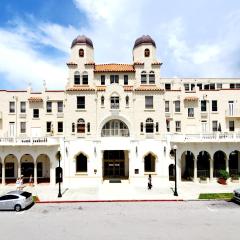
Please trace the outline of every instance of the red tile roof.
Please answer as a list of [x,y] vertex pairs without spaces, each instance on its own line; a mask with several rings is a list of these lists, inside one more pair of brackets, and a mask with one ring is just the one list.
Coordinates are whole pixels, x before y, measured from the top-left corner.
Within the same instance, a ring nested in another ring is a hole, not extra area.
[[29,100],[29,102],[43,102],[43,99],[40,97],[31,97],[27,100]]
[[97,86],[97,91],[105,91],[106,90],[106,86]]
[[158,87],[155,85],[140,85],[140,87],[136,88],[135,91],[163,91],[165,90]]
[[123,86],[125,92],[126,91],[133,91],[133,86]]
[[72,62],[68,62],[67,64],[66,62],[67,66],[77,66],[77,63]]
[[80,85],[82,86],[76,86],[76,85],[72,87],[67,89],[67,91],[95,91],[95,89],[94,88],[90,88],[87,84],[87,86]]
[[93,71],[98,72],[135,72],[134,66],[131,64],[98,64],[100,65],[95,65],[95,70]]

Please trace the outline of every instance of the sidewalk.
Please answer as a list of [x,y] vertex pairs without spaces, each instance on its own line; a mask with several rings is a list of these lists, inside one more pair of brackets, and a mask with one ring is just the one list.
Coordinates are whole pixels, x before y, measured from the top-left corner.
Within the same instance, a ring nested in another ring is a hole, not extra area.
[[[76,188],[68,188],[61,186],[62,198],[58,198],[58,185],[53,186],[46,184],[38,184],[37,186],[31,187],[25,184],[24,190],[31,192],[34,196],[38,196],[40,202],[63,201],[125,201],[142,201],[146,200],[150,201],[181,200],[197,200],[200,193],[220,193],[231,192],[235,189],[240,187],[240,183],[230,183],[227,185],[221,185],[217,183],[211,183],[203,184],[205,183],[182,182],[178,184],[178,197],[173,196],[174,182],[170,182],[170,183],[160,187],[154,185],[151,190],[147,190],[147,186],[136,186],[127,182],[119,183],[109,183],[105,181],[104,183],[97,186],[96,187],[88,186]],[[16,189],[15,185],[10,184],[5,186],[0,186],[0,195],[12,190]]]

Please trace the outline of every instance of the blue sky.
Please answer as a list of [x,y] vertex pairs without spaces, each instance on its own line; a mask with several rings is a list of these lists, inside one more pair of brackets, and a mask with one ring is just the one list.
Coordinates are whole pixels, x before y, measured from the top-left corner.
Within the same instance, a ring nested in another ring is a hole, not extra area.
[[161,77],[240,77],[240,0],[194,0],[170,0],[166,1],[160,0],[49,0],[0,0],[0,80],[0,89],[25,89],[30,83],[34,89],[41,89],[45,79],[48,89],[63,89],[67,81],[67,68],[65,64],[68,60],[71,42],[78,34],[84,34],[91,38],[94,44],[96,63],[132,63],[132,49],[135,39],[144,34],[150,34],[156,43],[159,60],[163,63],[161,71]]

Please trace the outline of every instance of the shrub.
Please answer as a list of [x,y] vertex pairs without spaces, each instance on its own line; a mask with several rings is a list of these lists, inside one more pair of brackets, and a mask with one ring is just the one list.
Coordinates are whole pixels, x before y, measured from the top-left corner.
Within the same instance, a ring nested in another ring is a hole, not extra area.
[[220,170],[219,172],[220,178],[222,178],[226,180],[229,178],[229,173],[225,170]]

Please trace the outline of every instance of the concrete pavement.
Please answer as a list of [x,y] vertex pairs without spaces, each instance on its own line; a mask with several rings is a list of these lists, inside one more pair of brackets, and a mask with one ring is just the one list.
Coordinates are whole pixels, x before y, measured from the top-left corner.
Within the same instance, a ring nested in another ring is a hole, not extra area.
[[[178,191],[179,197],[173,196],[174,182],[165,183],[164,185],[160,186],[154,185],[152,189],[148,191],[147,186],[143,185],[137,185],[131,184],[127,181],[122,181],[122,183],[109,183],[109,181],[104,181],[104,182],[94,187],[92,186],[81,186],[73,188],[66,188],[63,183],[61,188],[62,192],[62,198],[57,198],[58,192],[58,185],[53,186],[48,184],[39,184],[33,187],[26,185],[24,186],[24,190],[31,192],[33,195],[38,196],[39,200],[43,202],[48,201],[105,201],[128,200],[190,200],[197,200],[200,193],[220,193],[231,192],[235,189],[240,187],[240,183],[228,183],[228,185],[221,185],[215,182],[206,184],[202,183],[184,182],[178,183]],[[8,185],[2,186],[0,184],[0,194],[17,189],[13,183]]]

